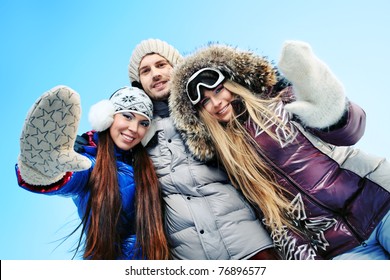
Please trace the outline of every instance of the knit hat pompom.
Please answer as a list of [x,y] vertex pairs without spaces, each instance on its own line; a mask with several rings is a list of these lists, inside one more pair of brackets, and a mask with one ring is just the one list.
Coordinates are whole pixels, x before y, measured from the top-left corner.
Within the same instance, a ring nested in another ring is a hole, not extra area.
[[148,54],[155,53],[160,55],[166,59],[173,67],[182,60],[182,57],[177,49],[170,45],[166,42],[158,39],[148,39],[142,41],[137,45],[132,54],[130,60],[128,67],[128,71],[130,82],[140,82],[139,75],[139,66],[144,56]]
[[114,115],[118,113],[122,113],[129,112],[141,115],[146,117],[150,122],[153,116],[153,105],[151,100],[143,90],[137,88],[131,87],[126,86],[119,89],[112,94],[109,100],[103,100],[97,103],[91,107],[89,114],[89,121],[91,125],[93,130],[99,131],[103,131],[109,128],[112,124],[114,120]]
[[93,130],[99,131],[103,131],[110,127],[113,122],[114,118],[113,117],[115,112],[115,108],[113,103],[109,100],[103,100],[93,105],[90,109],[88,118],[90,123]]

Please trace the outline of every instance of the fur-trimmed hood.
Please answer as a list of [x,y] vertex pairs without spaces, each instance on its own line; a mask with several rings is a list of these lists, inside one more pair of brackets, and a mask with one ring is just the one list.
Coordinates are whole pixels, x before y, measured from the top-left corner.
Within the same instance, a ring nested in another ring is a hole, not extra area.
[[190,76],[200,69],[207,67],[211,67],[219,69],[227,78],[244,86],[249,89],[257,95],[266,98],[273,94],[269,91],[276,83],[278,79],[278,74],[274,66],[265,58],[248,51],[242,51],[232,47],[223,45],[213,44],[199,50],[193,54],[185,58],[183,62],[179,64],[175,67],[171,80],[171,94],[169,100],[169,105],[172,117],[177,128],[181,133],[184,140],[193,154],[199,159],[203,161],[207,161],[213,159],[215,155],[215,149],[212,143],[209,133],[199,119],[199,115],[187,97],[186,88],[186,84]]

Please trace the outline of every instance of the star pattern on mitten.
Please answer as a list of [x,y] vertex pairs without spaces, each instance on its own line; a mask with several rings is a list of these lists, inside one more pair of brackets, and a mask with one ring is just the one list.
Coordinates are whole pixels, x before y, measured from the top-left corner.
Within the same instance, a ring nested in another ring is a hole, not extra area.
[[68,171],[75,171],[88,169],[92,163],[88,159],[74,152],[73,147],[77,134],[78,125],[81,115],[81,106],[79,96],[76,92],[69,88],[64,86],[59,86],[47,92],[37,100],[27,116],[23,130],[20,139],[21,153],[19,159],[20,165],[28,165],[25,169],[29,172],[20,172],[27,177],[37,178],[41,176],[56,179],[62,176]]

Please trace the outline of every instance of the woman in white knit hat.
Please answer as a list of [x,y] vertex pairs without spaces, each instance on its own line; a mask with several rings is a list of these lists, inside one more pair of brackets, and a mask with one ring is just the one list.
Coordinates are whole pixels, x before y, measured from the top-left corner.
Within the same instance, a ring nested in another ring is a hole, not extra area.
[[50,195],[61,195],[73,198],[80,214],[82,231],[76,253],[83,244],[83,259],[169,259],[169,252],[163,228],[160,192],[154,167],[141,142],[149,128],[152,118],[153,106],[148,96],[140,89],[128,87],[119,88],[109,99],[101,101],[90,108],[89,118],[93,131],[87,133],[89,140],[82,154],[74,153],[73,148],[81,112],[79,94],[67,86],[58,86],[43,94],[36,102],[27,116],[20,140],[21,150],[16,169],[19,185],[32,192]]
[[279,75],[276,68],[263,57],[224,45],[211,45],[186,58],[185,62],[177,67],[173,76],[170,100],[171,115],[194,155],[200,159],[207,161],[218,158],[225,167],[235,185],[259,211],[277,247],[284,259],[389,259],[390,243],[390,163],[385,159],[368,155],[352,147],[365,132],[365,113],[361,108],[346,98],[342,84],[322,61],[317,58],[308,44],[297,41],[287,41],[283,46],[279,67],[291,84]]

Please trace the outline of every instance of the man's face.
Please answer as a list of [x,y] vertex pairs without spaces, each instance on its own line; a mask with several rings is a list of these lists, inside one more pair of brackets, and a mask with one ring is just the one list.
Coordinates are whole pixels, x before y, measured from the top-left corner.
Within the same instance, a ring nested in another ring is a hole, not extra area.
[[149,96],[152,100],[158,101],[167,100],[169,96],[170,92],[170,82],[171,73],[173,68],[165,58],[157,54],[149,54],[144,57],[141,61],[139,67],[139,75],[141,84],[144,90]]

